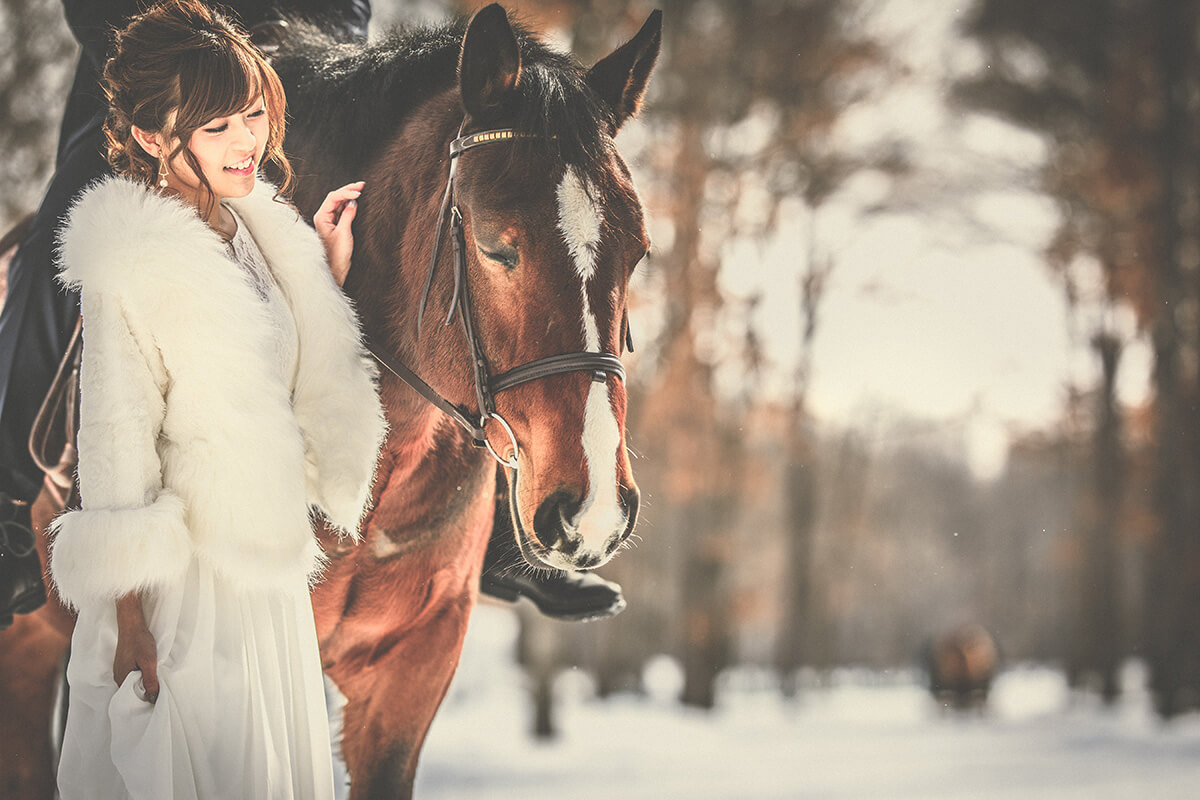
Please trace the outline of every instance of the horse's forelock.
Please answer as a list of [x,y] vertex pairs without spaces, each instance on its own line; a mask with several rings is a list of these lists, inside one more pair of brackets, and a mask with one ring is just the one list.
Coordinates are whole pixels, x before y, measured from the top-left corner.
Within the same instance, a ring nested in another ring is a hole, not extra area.
[[542,58],[523,66],[512,128],[535,136],[529,146],[540,147],[562,166],[572,166],[593,177],[599,177],[609,166],[614,145],[607,132],[612,126],[613,113],[586,84],[583,70],[569,57],[542,49]]

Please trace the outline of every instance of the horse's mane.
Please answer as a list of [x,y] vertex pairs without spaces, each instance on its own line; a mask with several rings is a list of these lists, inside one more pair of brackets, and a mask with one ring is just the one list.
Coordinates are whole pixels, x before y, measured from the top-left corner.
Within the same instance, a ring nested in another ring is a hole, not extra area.
[[[286,44],[277,54],[274,64],[287,86],[290,115],[311,142],[355,142],[344,150],[368,156],[393,135],[402,121],[424,101],[456,85],[458,60],[467,21],[460,20],[445,25],[396,29],[376,44],[365,46],[349,44],[304,22],[294,22]],[[586,71],[572,56],[552,51],[520,25],[513,25],[522,56],[522,71],[512,128],[535,135],[522,146],[537,148],[538,153],[568,164],[577,165],[593,175],[607,158],[611,142],[606,132],[611,129],[612,113],[585,82]]]

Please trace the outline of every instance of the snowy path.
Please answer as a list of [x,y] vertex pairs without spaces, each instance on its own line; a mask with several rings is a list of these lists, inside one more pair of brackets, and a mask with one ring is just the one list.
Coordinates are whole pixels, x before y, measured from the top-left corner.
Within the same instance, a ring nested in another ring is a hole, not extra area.
[[[835,677],[833,688],[810,690],[798,704],[783,705],[775,692],[754,688],[755,676],[743,673],[724,694],[721,708],[713,714],[690,713],[673,703],[679,677],[670,662],[658,662],[649,671],[650,698],[591,701],[585,675],[566,674],[558,684],[560,737],[550,744],[538,744],[528,737],[531,708],[525,701],[520,676],[508,664],[516,622],[506,611],[484,607],[477,612],[459,677],[431,732],[418,775],[417,795],[420,800],[494,799],[633,800],[763,800],[887,798],[925,800],[1021,798],[1035,800],[1200,799],[1200,718],[1193,716],[1164,727],[1150,715],[1144,694],[1135,691],[1111,713],[1077,700],[1074,709],[1060,675],[1048,669],[1017,669],[1004,674],[995,689],[991,712],[985,717],[942,716],[924,691],[902,679],[884,684],[878,675],[846,672]],[[1140,682],[1132,669],[1129,683]]]

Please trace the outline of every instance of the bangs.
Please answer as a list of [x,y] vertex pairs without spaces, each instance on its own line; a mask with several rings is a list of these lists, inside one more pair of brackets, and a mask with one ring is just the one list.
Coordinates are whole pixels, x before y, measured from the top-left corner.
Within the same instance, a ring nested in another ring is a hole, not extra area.
[[179,106],[172,134],[184,141],[197,129],[216,118],[230,116],[244,111],[263,97],[271,124],[271,138],[275,139],[281,132],[284,105],[282,87],[275,73],[259,54],[250,47],[238,41],[214,41],[211,47],[199,48],[188,55],[179,75]]
[[278,195],[286,195],[290,190],[293,174],[282,148],[285,131],[286,100],[280,79],[261,53],[248,41],[231,34],[223,36],[206,30],[195,32],[202,41],[181,56],[176,88],[178,101],[174,123],[167,135],[179,141],[171,157],[182,154],[208,193],[210,205],[217,201],[199,163],[188,147],[192,135],[201,127],[218,118],[229,117],[246,111],[262,97],[269,126],[263,153],[263,162],[273,162],[279,167],[281,178]]

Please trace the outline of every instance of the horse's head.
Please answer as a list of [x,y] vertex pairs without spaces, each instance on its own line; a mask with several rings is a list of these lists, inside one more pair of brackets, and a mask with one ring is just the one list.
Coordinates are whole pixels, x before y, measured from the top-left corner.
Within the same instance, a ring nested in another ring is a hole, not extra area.
[[[512,128],[520,138],[470,149],[458,158],[453,201],[461,211],[471,312],[478,340],[492,376],[550,355],[581,353],[622,354],[627,338],[627,288],[632,272],[649,250],[643,211],[628,170],[612,143],[617,130],[636,112],[659,50],[661,21],[656,11],[634,38],[588,70],[514,34],[503,8],[495,4],[476,13],[464,34],[458,72],[464,133]],[[487,436],[502,458],[516,454],[517,469],[509,472],[510,506],[520,550],[532,564],[572,569],[592,569],[608,560],[632,531],[640,502],[625,443],[626,389],[613,372],[573,371],[538,378],[495,394],[496,413],[511,426],[512,436],[495,417],[486,424]],[[429,323],[421,339],[431,348],[462,331]],[[443,273],[428,316],[437,316],[436,300],[448,298],[449,280]],[[471,370],[460,361],[440,367],[442,373],[457,369],[467,379]],[[455,394],[473,398],[469,383],[460,383]]]

